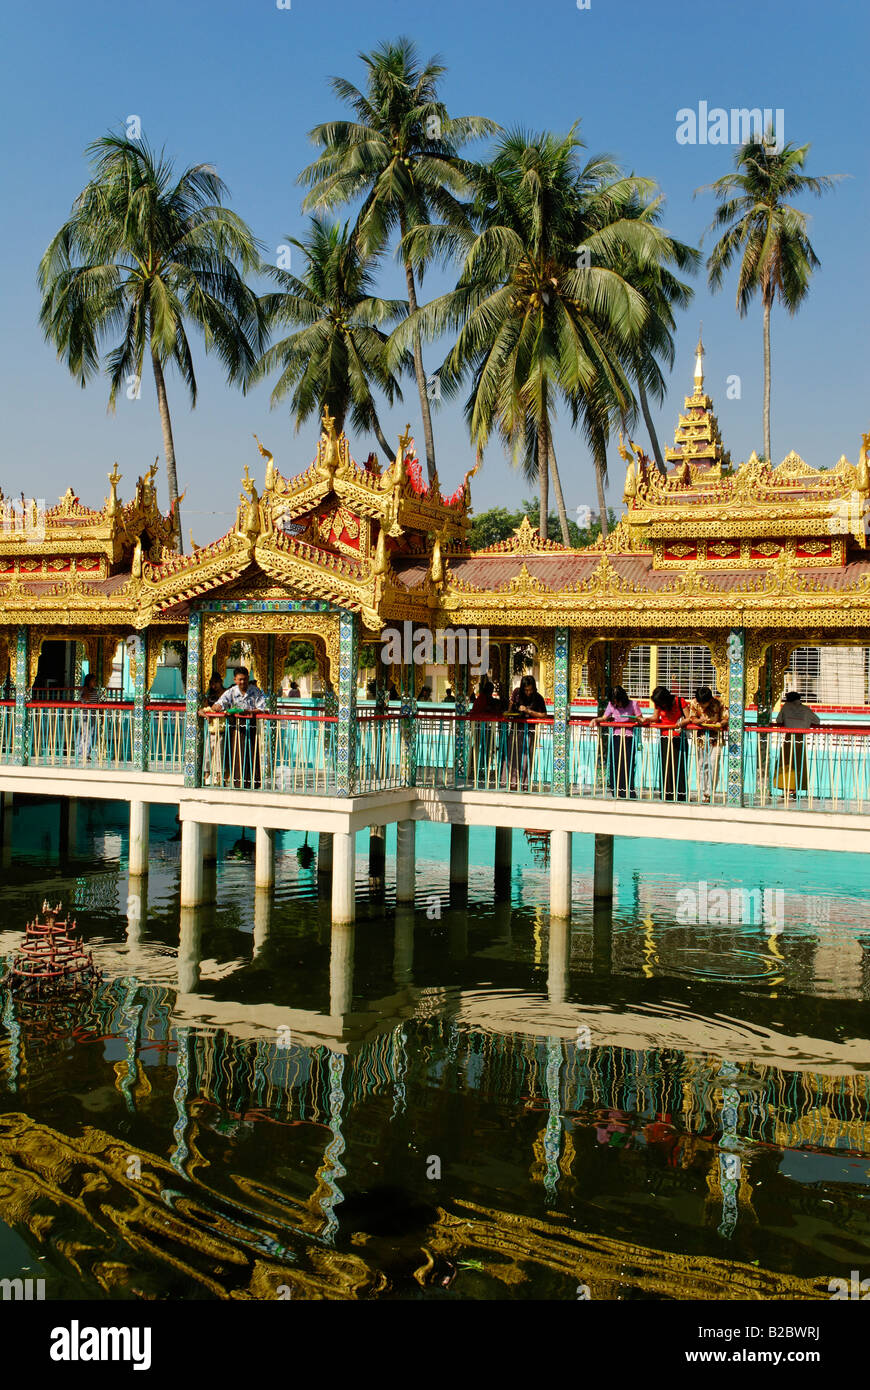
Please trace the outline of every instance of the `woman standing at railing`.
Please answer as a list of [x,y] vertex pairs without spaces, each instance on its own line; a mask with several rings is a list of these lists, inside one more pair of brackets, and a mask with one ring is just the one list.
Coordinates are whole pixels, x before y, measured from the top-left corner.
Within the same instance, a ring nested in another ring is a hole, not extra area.
[[[95,712],[89,709],[82,709],[79,725],[79,744],[78,749],[79,759],[83,764],[92,758],[98,735],[98,717]],[[78,697],[79,703],[85,706],[96,704],[99,699],[95,673],[89,672],[85,676]]]
[[507,730],[509,751],[508,756],[508,777],[511,790],[530,790],[536,731],[534,724],[528,721],[547,714],[546,703],[538,690],[533,676],[526,674],[512,694],[506,716],[511,721]]
[[803,703],[800,693],[792,690],[785,695],[782,707],[776,719],[776,725],[787,730],[784,738],[775,785],[788,796],[792,794],[796,795],[807,791],[806,749],[804,739],[806,731],[810,728],[820,726],[821,721],[813,709]]
[[470,748],[470,763],[473,784],[479,787],[489,787],[491,769],[495,763],[497,775],[497,743],[499,726],[494,722],[502,716],[503,704],[500,698],[496,696],[494,683],[485,674],[480,680],[478,690],[469,713],[469,721],[474,721],[471,727]]
[[723,736],[730,720],[721,701],[714,696],[710,687],[702,686],[695,689],[695,699],[691,702],[686,716],[681,722],[681,728],[693,726],[697,761],[698,795],[703,802],[710,802],[715,796],[716,784],[723,743]]
[[610,725],[605,734],[607,753],[606,763],[608,786],[619,797],[634,797],[635,757],[638,726],[644,721],[638,703],[630,698],[623,687],[617,685],[611,691],[608,703],[602,715],[591,720],[590,727],[597,728],[603,725]]
[[644,721],[646,727],[657,727],[660,731],[660,757],[661,767],[660,790],[663,801],[686,801],[686,773],[687,739],[682,726],[687,710],[687,703],[682,697],[676,696],[665,687],[660,686],[653,691],[651,696],[655,714]]

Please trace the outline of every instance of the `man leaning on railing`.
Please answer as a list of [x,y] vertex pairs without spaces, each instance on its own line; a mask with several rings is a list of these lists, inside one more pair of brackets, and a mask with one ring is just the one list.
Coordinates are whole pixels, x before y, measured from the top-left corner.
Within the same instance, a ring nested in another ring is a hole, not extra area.
[[234,684],[224,692],[213,705],[205,707],[198,712],[205,718],[228,716],[232,719],[224,749],[224,775],[230,785],[237,787],[258,788],[260,783],[260,761],[256,714],[268,710],[264,692],[254,683],[250,681],[248,668],[241,666],[233,670]]

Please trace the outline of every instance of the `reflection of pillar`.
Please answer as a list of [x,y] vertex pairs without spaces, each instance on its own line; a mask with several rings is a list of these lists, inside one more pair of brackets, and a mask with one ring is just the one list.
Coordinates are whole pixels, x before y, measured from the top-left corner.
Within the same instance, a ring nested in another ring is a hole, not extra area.
[[180,1174],[184,1174],[184,1165],[189,1152],[186,1142],[186,1131],[188,1120],[188,1095],[190,1080],[190,1051],[189,1028],[178,1028],[176,1032],[176,1083],[173,1096],[176,1112],[176,1119],[173,1129],[175,1148],[170,1160],[173,1166]]
[[510,943],[512,935],[512,906],[509,896],[495,902],[494,909],[494,921],[496,938]]
[[0,865],[5,869],[9,869],[11,862],[12,835],[13,825],[13,804],[12,793],[4,792],[2,796],[2,821],[0,821]]
[[351,832],[335,832],[333,836],[332,907],[333,923],[351,923],[355,916],[355,835]]
[[547,1195],[551,1201],[555,1199],[559,1175],[559,1162],[562,1133],[561,1102],[561,1074],[563,1059],[562,1043],[559,1039],[549,1038],[547,1044],[546,1086],[549,1112],[544,1137],[544,1149],[546,1168],[544,1178],[544,1184]]
[[414,929],[415,921],[413,907],[398,906],[395,913],[393,978],[396,985],[407,985],[412,983],[413,971]]
[[193,993],[197,988],[200,977],[202,914],[196,908],[182,907],[180,914],[180,921],[178,955],[178,989],[180,993]]
[[253,959],[261,955],[268,942],[271,926],[273,894],[267,889],[258,887],[255,891],[254,910],[253,945]]
[[468,880],[469,838],[469,826],[460,824],[452,824],[450,828],[450,850],[449,873],[451,886],[467,886]]
[[415,896],[415,882],[416,822],[412,819],[404,819],[397,823],[396,893],[396,904],[413,903]]
[[612,972],[612,899],[598,899],[593,902],[592,931],[592,970],[594,975],[604,975],[609,976]]
[[75,857],[78,837],[78,801],[72,797],[64,797],[60,799],[59,810],[59,858],[63,860]]
[[330,1083],[329,1090],[330,1118],[329,1122],[332,1138],[325,1150],[322,1176],[329,1193],[321,1202],[325,1223],[322,1237],[325,1243],[332,1244],[339,1225],[334,1208],[344,1200],[337,1181],[347,1173],[341,1162],[341,1156],[346,1148],[342,1130],[342,1113],[344,1098],[343,1080],[345,1060],[341,1054],[330,1053],[328,1066]]
[[320,831],[318,837],[317,862],[317,874],[328,874],[332,873],[333,855],[333,837],[331,833]]
[[817,936],[813,960],[814,992],[826,997],[861,999],[863,990],[863,972],[864,952],[861,942],[842,930],[829,926],[816,929]]
[[256,833],[255,864],[255,888],[271,889],[274,885],[275,879],[275,830],[257,826]]
[[547,983],[548,999],[551,1004],[561,1004],[565,1002],[568,991],[570,940],[570,921],[565,917],[551,919],[549,931],[548,956],[548,978]]
[[614,840],[613,835],[595,834],[594,845],[593,898],[613,900],[613,874]]
[[183,820],[181,827],[181,869],[180,902],[182,907],[197,907],[203,900],[203,890],[202,827],[200,823],[190,820]]
[[134,960],[140,948],[143,924],[147,919],[147,899],[148,881],[147,877],[140,877],[128,881],[126,939],[129,957]]
[[550,836],[550,918],[569,920],[571,915],[572,832],[561,830],[552,830]]
[[135,800],[130,803],[129,855],[128,857],[130,878],[137,878],[147,874],[149,865],[149,803]]
[[369,829],[369,866],[368,870],[370,882],[374,881],[375,884],[382,884],[385,877],[386,843],[386,827],[382,825],[371,825]]
[[494,890],[496,898],[510,896],[510,886],[512,862],[512,827],[496,827],[495,832],[494,880]]
[[340,1018],[349,1013],[351,1009],[353,994],[354,950],[355,928],[351,922],[333,923],[331,938],[330,963],[330,1014],[334,1017]]
[[466,959],[468,952],[468,913],[464,907],[452,907],[448,914],[448,945],[451,958],[456,959]]

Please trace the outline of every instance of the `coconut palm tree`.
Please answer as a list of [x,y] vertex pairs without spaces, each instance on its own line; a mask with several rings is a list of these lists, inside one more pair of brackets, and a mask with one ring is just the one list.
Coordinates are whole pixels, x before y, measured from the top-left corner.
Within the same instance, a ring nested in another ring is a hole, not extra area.
[[624,360],[648,313],[643,297],[611,264],[616,254],[644,260],[654,256],[663,236],[651,222],[621,215],[632,199],[652,193],[648,181],[622,177],[610,160],[598,157],[578,166],[580,143],[574,126],[566,137],[513,131],[501,138],[490,165],[475,167],[472,219],[478,231],[448,226],[421,228],[408,236],[414,252],[466,254],[456,289],[428,304],[394,331],[391,349],[403,350],[418,318],[423,333],[431,337],[458,330],[456,342],[439,371],[443,393],[451,395],[468,375],[472,383],[465,410],[472,439],[481,452],[495,429],[518,461],[534,431],[540,499],[540,535],[546,535],[553,414],[561,397],[576,412],[582,399],[607,399],[621,414],[631,410],[634,400]]
[[[655,259],[632,260],[627,254],[618,258],[617,263],[622,274],[643,296],[649,311],[628,356],[628,364],[657,467],[662,474],[667,471],[649,405],[650,394],[660,403],[664,400],[666,385],[661,363],[669,369],[673,366],[675,348],[673,334],[676,328],[674,309],[687,307],[693,295],[693,289],[678,277],[674,270],[694,272],[700,260],[700,252],[665,233],[657,244]],[[633,215],[659,226],[664,198],[658,196],[649,200],[638,199],[633,209],[624,210],[623,216]]]
[[187,329],[191,323],[203,334],[206,351],[215,351],[225,365],[229,381],[243,383],[265,345],[264,322],[257,297],[243,277],[259,265],[258,246],[248,226],[222,203],[228,189],[209,164],[192,165],[177,177],[163,152],[154,153],[144,140],[132,141],[110,133],[88,147],[94,176],[76,200],[70,216],[52,240],[39,265],[38,280],[43,295],[40,322],[46,336],[83,388],[105,362],[110,384],[109,409],[113,409],[122,387],[138,392],[146,356],[150,357],[162,429],[169,495],[173,513],[177,548],[182,551],[176,460],[164,370],[172,364],[179,370],[193,407],[197,400],[197,383]]
[[807,192],[819,196],[834,186],[840,176],[808,176],[802,173],[810,145],[776,148],[772,131],[763,140],[753,137],[734,153],[735,170],[697,192],[712,191],[720,203],[709,229],[723,231],[707,262],[708,283],[713,292],[721,288],[726,273],[739,256],[737,310],[744,317],[756,293],[760,294],[763,311],[764,380],[763,428],[765,457],[771,459],[770,420],[771,365],[770,360],[770,316],[776,298],[794,315],[807,295],[812,272],[820,264],[807,235],[807,216],[787,201]]
[[[422,276],[424,261],[408,253],[405,240],[407,232],[436,218],[447,223],[464,220],[462,200],[468,191],[459,150],[469,140],[499,131],[496,123],[480,117],[450,118],[438,95],[438,83],[446,70],[435,57],[422,67],[414,43],[404,37],[358,56],[367,68],[365,93],[341,77],[330,80],[334,92],[354,112],[355,120],[324,123],[310,132],[310,139],[324,151],[298,178],[311,188],[302,205],[309,209],[331,209],[362,197],[356,228],[363,255],[384,249],[395,231],[399,233],[411,314],[417,309],[417,284]],[[422,415],[427,468],[430,482],[435,475],[435,454],[430,405],[419,334],[415,331],[410,342]]]
[[[292,392],[291,403],[297,428],[313,414],[320,415],[327,405],[340,434],[349,412],[356,429],[374,432],[388,462],[396,454],[384,437],[371,387],[379,387],[391,405],[402,394],[396,375],[385,364],[386,335],[379,325],[391,325],[407,315],[407,302],[377,298],[371,295],[373,260],[361,255],[358,243],[348,227],[312,218],[304,241],[287,238],[305,257],[305,270],[299,278],[284,269],[271,268],[269,273],[281,288],[279,292],[262,296],[262,307],[270,325],[296,325],[299,330],[273,344],[258,361],[251,378],[259,379],[276,369],[281,371],[271,396],[273,406]],[[399,365],[404,372],[414,370],[409,353]]]

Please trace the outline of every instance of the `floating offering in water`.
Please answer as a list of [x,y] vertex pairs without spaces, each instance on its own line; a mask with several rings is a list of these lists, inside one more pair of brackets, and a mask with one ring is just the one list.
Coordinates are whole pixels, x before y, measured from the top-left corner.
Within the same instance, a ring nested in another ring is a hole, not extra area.
[[75,934],[77,924],[60,918],[61,905],[52,908],[44,901],[41,916],[26,924],[24,939],[20,952],[14,956],[5,982],[20,993],[42,996],[64,993],[79,986],[99,983],[101,976],[94,964],[91,951],[85,952]]

